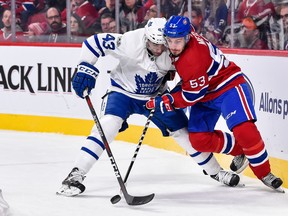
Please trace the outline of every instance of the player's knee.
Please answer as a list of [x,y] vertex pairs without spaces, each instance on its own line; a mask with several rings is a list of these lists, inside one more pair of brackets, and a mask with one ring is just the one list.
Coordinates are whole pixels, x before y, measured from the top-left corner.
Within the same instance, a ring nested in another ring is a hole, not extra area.
[[211,141],[209,133],[201,132],[202,133],[196,132],[198,133],[191,133],[190,131],[189,135],[189,139],[192,146],[195,150],[202,152],[207,152],[211,151],[209,149]]
[[[121,128],[123,121],[123,119],[117,116],[111,115],[104,115],[104,116],[100,118],[100,123],[104,133],[109,143],[113,141],[118,133],[120,128]],[[96,125],[94,125],[90,134],[90,136],[95,137],[100,137],[99,132]],[[113,124],[110,123],[113,122]]]
[[249,147],[257,143],[262,139],[260,133],[257,128],[255,124],[252,122],[248,121],[234,127],[233,129],[233,133],[237,142],[243,147]]

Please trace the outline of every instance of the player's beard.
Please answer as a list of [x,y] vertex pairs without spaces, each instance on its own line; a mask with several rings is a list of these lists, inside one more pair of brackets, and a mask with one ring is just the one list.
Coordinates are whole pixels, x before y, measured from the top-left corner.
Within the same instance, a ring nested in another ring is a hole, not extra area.
[[177,57],[182,53],[183,49],[179,50],[181,49],[169,49],[171,54],[175,57]]
[[156,57],[160,56],[164,51],[165,51],[166,47],[165,48],[163,44],[163,46],[159,48],[155,48],[154,46],[154,48],[150,46],[149,42],[147,42],[146,47],[150,54],[151,54]]
[[51,25],[50,25],[53,32],[57,31],[61,28],[62,24],[63,23],[53,22],[52,21]]

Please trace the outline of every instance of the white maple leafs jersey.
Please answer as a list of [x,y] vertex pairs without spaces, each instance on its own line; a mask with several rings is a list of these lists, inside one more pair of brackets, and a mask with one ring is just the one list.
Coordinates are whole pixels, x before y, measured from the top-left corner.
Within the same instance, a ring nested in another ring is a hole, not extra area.
[[102,33],[94,35],[85,40],[82,46],[80,58],[78,63],[86,62],[92,65],[95,65],[99,58],[111,55],[120,61],[115,68],[110,72],[112,86],[111,86],[110,90],[120,92],[133,98],[146,100],[152,97],[156,96],[161,87],[162,80],[169,70],[174,70],[174,67],[171,62],[168,51],[166,49],[159,57],[149,56],[146,46],[144,28],[135,30],[127,32],[123,34],[107,33]]

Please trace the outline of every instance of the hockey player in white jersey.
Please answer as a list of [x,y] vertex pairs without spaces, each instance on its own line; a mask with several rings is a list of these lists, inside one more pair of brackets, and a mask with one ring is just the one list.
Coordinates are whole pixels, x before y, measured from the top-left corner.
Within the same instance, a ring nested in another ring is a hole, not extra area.
[[[94,87],[97,76],[100,72],[97,68],[97,60],[106,56],[111,55],[118,59],[119,63],[116,68],[111,71],[111,84],[106,100],[105,114],[100,118],[100,122],[108,142],[111,143],[119,132],[125,128],[126,121],[129,116],[133,114],[139,114],[148,117],[150,112],[145,105],[150,98],[156,96],[160,92],[164,98],[167,91],[167,84],[163,81],[169,70],[175,70],[171,63],[169,53],[164,44],[163,29],[166,22],[166,18],[151,18],[144,28],[120,34],[101,33],[90,37],[83,43],[77,71],[73,79],[72,84],[75,91],[79,97],[84,98],[83,93],[87,88],[89,94]],[[194,150],[190,144],[187,131],[187,117],[182,109],[174,110],[176,111],[163,113],[156,110],[151,120],[162,132],[163,136],[172,136],[179,145],[185,149],[188,153],[203,169],[208,174],[214,179],[229,186],[236,186],[239,182],[239,176],[232,172],[224,171],[217,162],[212,153],[201,153]],[[76,160],[72,170],[62,183],[62,186],[57,194],[68,196],[74,196],[81,193],[86,189],[82,182],[85,176],[104,151],[104,145],[95,125],[82,147]]]

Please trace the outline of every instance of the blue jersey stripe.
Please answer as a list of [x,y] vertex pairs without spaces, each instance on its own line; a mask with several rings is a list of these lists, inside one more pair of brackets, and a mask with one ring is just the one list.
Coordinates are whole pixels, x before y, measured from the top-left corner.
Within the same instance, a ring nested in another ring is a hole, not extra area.
[[185,91],[183,90],[182,92],[185,100],[191,103],[192,103],[204,97],[206,92],[207,92],[208,86],[207,86],[203,88],[198,92],[194,91],[196,92],[193,92],[189,91],[191,92]]
[[216,88],[208,91],[206,92],[209,93],[215,92],[220,90],[234,80],[241,76],[242,76],[242,72],[241,71],[237,73],[236,73],[229,77],[218,85]]
[[105,56],[105,54],[99,42],[98,35],[96,34],[95,33],[94,38],[95,42],[97,46],[101,53],[101,56]]
[[211,68],[209,68],[207,72],[208,77],[209,81],[216,73],[219,69],[219,63],[213,60],[212,65],[211,63]]
[[91,52],[92,52],[98,59],[100,55],[95,51],[97,50],[94,50],[88,42],[89,41],[85,40],[84,43],[90,51]]
[[34,4],[32,3],[34,2],[26,2],[22,4],[23,7],[25,11],[29,11],[33,12],[36,8]]

